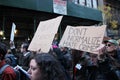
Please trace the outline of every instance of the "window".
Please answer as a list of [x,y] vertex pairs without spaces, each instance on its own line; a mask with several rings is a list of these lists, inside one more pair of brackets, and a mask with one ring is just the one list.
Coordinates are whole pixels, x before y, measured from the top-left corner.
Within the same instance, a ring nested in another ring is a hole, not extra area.
[[87,6],[88,7],[97,9],[98,5],[98,0],[71,0],[76,4],[78,4],[83,6]]
[[92,0],[93,6],[93,8],[97,9],[97,0]]
[[85,6],[85,0],[79,0],[79,4]]
[[92,1],[90,0],[86,0],[86,6],[92,8]]

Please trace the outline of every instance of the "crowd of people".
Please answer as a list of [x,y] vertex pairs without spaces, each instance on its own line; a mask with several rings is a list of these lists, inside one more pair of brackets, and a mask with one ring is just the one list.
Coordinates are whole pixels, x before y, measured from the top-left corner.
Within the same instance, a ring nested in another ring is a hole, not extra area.
[[[38,52],[39,51],[33,52],[28,50],[29,44],[29,43],[24,42],[22,43],[20,48],[20,52],[17,51],[15,47],[14,42],[11,41],[9,46],[11,46],[9,48],[5,47],[7,46],[1,42],[0,43],[0,80],[120,80],[120,49],[118,40],[110,39],[106,41],[103,41],[104,46],[103,47],[99,49],[98,54],[96,54],[88,52],[78,50],[74,50],[67,47],[62,47],[58,46],[58,42],[54,41],[53,42],[52,47],[48,53]],[[18,79],[18,75],[16,72],[14,66],[15,68],[18,64],[22,69],[26,71],[26,74],[22,74],[20,71],[20,79]],[[27,74],[28,76],[25,75]]]
[[[98,51],[100,53],[96,54],[81,51],[77,51],[77,54],[75,54],[74,61],[75,59],[74,64],[74,80],[120,80],[120,50],[118,41],[114,40],[115,39],[111,39],[103,42],[104,46]],[[79,68],[75,66],[78,64],[81,64],[79,65],[83,67],[79,70]],[[76,53],[75,51],[74,53]]]
[[[8,49],[6,45],[0,42],[0,80],[67,80],[71,80],[71,76],[68,73],[66,69],[68,68],[66,66],[66,68],[64,67],[65,65],[67,66],[64,62],[66,58],[64,58],[70,55],[65,55],[68,53],[64,53],[68,50],[63,50],[59,49],[56,47],[53,49],[58,52],[58,53],[55,53],[51,48],[51,51],[47,53],[43,53],[37,52],[39,51],[33,52],[28,50],[29,44],[29,43],[24,42],[21,44],[20,51],[17,51],[15,47],[14,42],[10,41],[10,46]],[[65,56],[61,55],[61,59],[59,59],[60,56],[56,55],[63,52]],[[19,65],[21,69],[22,67],[23,72],[20,72],[22,71],[18,69],[20,68],[18,67],[19,68],[15,67]],[[18,73],[16,73],[16,70],[19,70],[20,76],[18,76]],[[59,61],[63,59],[64,59],[64,61]],[[64,64],[64,66],[62,65]],[[17,78],[19,77],[19,79]],[[71,58],[70,59],[71,61]],[[24,72],[25,71],[27,72]],[[30,76],[27,76],[28,75]]]

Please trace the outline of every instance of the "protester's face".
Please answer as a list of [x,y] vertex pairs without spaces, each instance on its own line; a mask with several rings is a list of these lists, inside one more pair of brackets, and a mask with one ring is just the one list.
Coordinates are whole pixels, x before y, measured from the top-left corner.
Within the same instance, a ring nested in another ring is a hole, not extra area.
[[111,52],[115,50],[116,48],[117,47],[113,44],[108,42],[106,45],[106,48],[107,52]]
[[20,49],[22,53],[23,52],[25,51],[25,47],[24,49],[22,44]]
[[36,59],[32,59],[30,62],[30,67],[28,71],[28,72],[30,75],[31,80],[41,80],[41,72],[38,66],[37,65],[36,61],[34,60]]

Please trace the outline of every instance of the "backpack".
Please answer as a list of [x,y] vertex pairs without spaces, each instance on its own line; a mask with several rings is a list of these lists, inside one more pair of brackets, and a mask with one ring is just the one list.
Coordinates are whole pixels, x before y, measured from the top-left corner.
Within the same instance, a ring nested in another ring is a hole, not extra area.
[[[17,70],[13,68],[14,72],[15,70],[16,76],[16,80],[22,80],[19,78],[21,78],[19,70]],[[11,65],[5,64],[0,70],[0,79],[1,77],[1,76],[4,70],[9,66]],[[12,68],[12,67],[11,66],[11,68]]]
[[8,54],[5,56],[6,64],[7,62],[10,66],[15,67],[17,64],[17,58],[12,54]]

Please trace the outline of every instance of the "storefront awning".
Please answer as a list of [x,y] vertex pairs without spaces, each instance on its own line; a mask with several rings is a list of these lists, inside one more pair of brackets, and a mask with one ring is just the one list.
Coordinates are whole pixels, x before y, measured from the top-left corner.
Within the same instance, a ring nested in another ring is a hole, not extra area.
[[[5,6],[7,6],[19,8],[28,9],[38,11],[42,11],[47,12],[54,13],[53,10],[53,0],[0,0],[0,5]],[[67,15],[70,16],[81,18],[86,19],[97,21],[100,21],[101,23],[102,19],[102,12],[96,9],[90,8],[83,6],[77,5],[72,2],[67,2]]]

